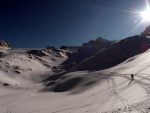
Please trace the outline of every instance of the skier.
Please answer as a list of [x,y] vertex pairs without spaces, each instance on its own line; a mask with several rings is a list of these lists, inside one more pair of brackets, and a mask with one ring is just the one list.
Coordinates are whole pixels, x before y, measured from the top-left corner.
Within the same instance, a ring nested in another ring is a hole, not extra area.
[[129,85],[134,79],[134,75],[132,73],[131,76],[131,81],[127,84]]
[[134,76],[135,75],[131,74],[131,80],[134,80]]

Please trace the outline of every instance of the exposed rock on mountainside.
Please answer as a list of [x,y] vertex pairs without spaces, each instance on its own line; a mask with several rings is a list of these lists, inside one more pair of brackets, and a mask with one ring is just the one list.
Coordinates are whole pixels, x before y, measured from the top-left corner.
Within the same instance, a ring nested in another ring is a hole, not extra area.
[[61,46],[60,49],[66,49],[68,47],[64,46]]
[[0,40],[0,47],[5,48],[7,48],[12,49],[13,47],[8,43],[2,40]]

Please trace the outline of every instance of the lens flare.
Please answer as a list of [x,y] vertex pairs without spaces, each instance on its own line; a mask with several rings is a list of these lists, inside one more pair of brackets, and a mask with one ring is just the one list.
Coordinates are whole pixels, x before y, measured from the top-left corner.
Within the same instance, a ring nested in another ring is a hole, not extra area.
[[141,16],[143,17],[143,21],[150,21],[150,7],[148,7],[145,11],[141,12]]

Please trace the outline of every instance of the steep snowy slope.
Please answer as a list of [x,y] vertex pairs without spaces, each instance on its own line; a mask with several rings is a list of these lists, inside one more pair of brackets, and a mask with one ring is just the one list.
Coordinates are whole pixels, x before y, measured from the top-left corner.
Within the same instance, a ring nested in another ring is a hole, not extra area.
[[148,38],[142,37],[144,36],[136,35],[138,36],[129,37],[118,42],[110,44],[110,45],[102,49],[92,56],[84,60],[74,67],[73,66],[72,71],[87,70],[97,70],[109,68],[118,64],[133,56],[146,51],[149,47],[150,43],[150,39]]

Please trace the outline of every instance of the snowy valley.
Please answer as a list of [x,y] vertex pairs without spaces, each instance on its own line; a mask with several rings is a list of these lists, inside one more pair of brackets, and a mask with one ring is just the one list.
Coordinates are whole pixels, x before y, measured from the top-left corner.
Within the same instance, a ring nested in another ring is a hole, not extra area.
[[[45,48],[37,49],[13,48],[4,44],[1,45],[0,54],[0,113],[149,113],[150,111],[150,52],[149,47],[150,43],[150,39],[144,37],[140,35],[136,35],[122,40],[116,41],[110,41],[103,39],[100,37],[95,40],[92,40],[86,43],[81,46],[65,46],[61,49],[57,49],[51,46]],[[133,74],[135,78],[131,78],[131,74]]]

